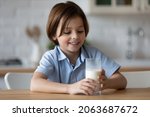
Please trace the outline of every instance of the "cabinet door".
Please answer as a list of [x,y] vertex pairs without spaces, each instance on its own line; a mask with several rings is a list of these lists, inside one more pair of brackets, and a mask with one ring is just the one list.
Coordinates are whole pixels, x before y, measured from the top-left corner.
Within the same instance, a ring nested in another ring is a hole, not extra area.
[[144,3],[143,8],[143,12],[148,13],[150,13],[150,0],[143,0]]
[[110,13],[111,9],[112,11],[113,4],[113,0],[89,0],[89,13],[92,14],[97,14],[106,13]]
[[93,14],[103,14],[110,13],[110,14],[114,13],[118,13],[122,14],[127,13],[134,13],[138,11],[137,6],[138,8],[139,3],[138,5],[138,0],[91,0],[89,1],[90,7],[90,13]]
[[137,13],[139,9],[137,8],[140,8],[139,1],[137,0],[115,0],[115,5],[116,11],[114,12],[121,13],[123,14],[124,13],[130,14],[131,13]]

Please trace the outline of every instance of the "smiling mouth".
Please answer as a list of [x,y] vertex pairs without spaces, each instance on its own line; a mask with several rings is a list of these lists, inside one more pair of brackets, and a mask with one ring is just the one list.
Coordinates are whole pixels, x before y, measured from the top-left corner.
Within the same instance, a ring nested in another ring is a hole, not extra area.
[[69,44],[74,45],[78,45],[80,43],[78,42],[69,42]]

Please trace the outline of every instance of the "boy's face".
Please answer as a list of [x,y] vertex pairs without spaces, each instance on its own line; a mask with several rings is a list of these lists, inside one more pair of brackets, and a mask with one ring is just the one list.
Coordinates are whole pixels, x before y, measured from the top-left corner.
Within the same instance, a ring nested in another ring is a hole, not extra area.
[[80,48],[83,44],[85,40],[86,36],[85,35],[85,31],[82,19],[79,17],[73,17],[67,24],[61,35],[60,36],[61,31],[62,23],[61,19],[57,29],[56,36],[54,39],[55,40],[57,40],[59,44],[61,49],[65,54],[74,53],[78,53],[80,49]]

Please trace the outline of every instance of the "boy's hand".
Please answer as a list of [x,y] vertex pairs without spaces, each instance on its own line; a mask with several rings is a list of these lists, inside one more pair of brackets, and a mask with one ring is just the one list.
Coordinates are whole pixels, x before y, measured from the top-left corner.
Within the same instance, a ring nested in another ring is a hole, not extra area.
[[99,77],[100,89],[101,90],[105,89],[104,88],[104,86],[105,80],[108,78],[105,76],[105,72],[102,68],[102,70]]
[[93,95],[94,92],[96,87],[96,81],[91,79],[86,79],[86,78],[82,80],[73,84],[70,84],[68,88],[68,93],[71,94],[82,94],[89,95]]

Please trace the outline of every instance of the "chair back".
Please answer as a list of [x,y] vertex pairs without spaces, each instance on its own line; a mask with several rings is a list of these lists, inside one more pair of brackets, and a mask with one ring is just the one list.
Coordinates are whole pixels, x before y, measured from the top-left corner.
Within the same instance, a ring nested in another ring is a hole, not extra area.
[[150,71],[127,71],[129,72],[125,71],[127,72],[121,72],[127,79],[127,88],[145,88],[150,87]]
[[29,89],[30,87],[30,83],[33,73],[20,73],[16,72],[18,73],[14,72],[8,72],[4,77],[4,79],[7,89]]

